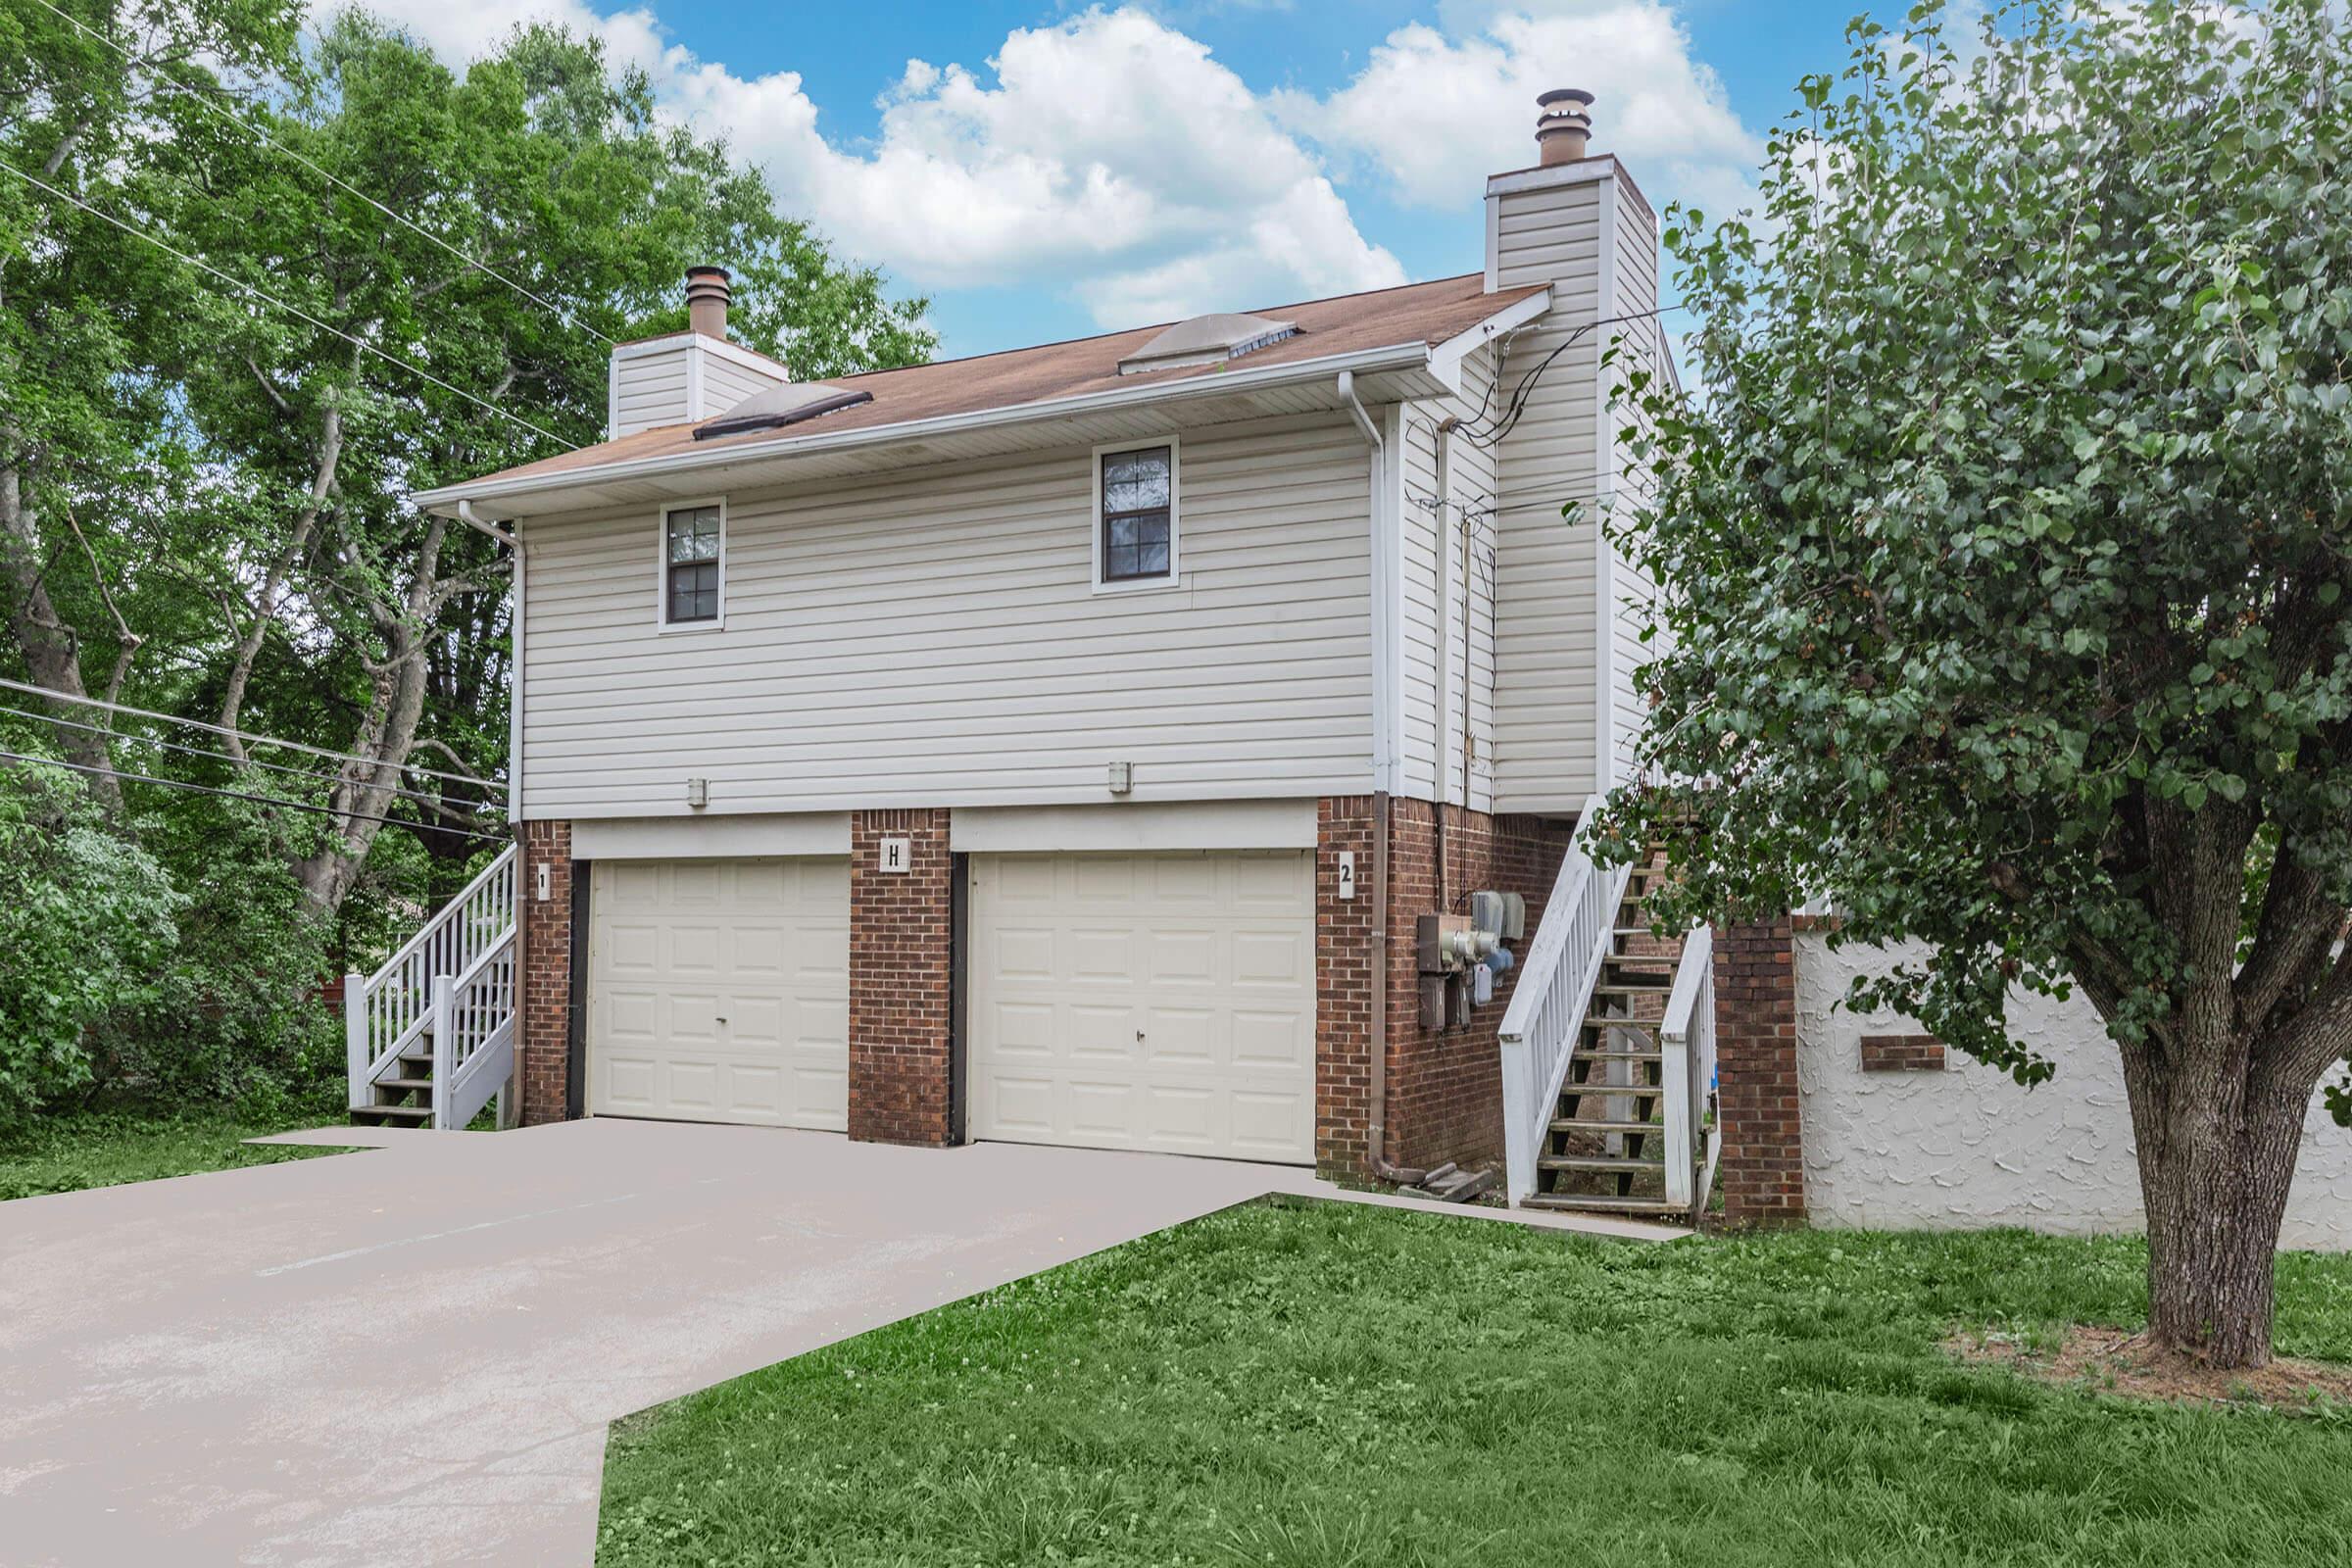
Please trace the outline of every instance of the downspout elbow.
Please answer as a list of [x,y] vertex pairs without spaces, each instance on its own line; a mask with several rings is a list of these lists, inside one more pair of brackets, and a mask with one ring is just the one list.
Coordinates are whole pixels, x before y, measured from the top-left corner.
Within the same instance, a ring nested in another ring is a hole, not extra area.
[[1377,426],[1356,394],[1352,369],[1342,369],[1338,374],[1336,391],[1339,398],[1346,406],[1353,421],[1371,447],[1378,449],[1382,447],[1383,441]]
[[461,499],[458,503],[457,510],[460,520],[468,526],[512,548],[518,548],[516,537],[514,533],[478,516],[469,500]]

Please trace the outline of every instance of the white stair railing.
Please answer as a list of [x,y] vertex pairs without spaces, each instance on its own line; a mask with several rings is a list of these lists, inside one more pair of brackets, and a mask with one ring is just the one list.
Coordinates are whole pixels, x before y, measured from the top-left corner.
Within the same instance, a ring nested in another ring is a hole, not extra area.
[[[398,1075],[399,1058],[429,1034],[433,1043],[435,1126],[463,1126],[489,1097],[477,1099],[463,1120],[446,1120],[494,1066],[503,1050],[511,1071],[513,1025],[515,1003],[514,956],[516,900],[516,850],[512,845],[371,975],[348,974],[344,990],[350,1105],[355,1111],[370,1107],[374,1083]],[[476,1055],[482,1059],[460,1085],[461,1070]],[[503,1072],[489,1087],[492,1094],[505,1077]]]
[[1715,999],[1711,929],[1702,926],[1686,937],[1659,1035],[1663,1073],[1664,1185],[1666,1200],[1697,1216],[1709,1197],[1719,1145],[1711,1116],[1716,1073]]
[[1586,802],[1498,1031],[1504,1116],[1507,1200],[1515,1206],[1536,1191],[1539,1163],[1582,1024],[1604,962],[1612,952],[1619,910],[1630,876],[1630,867],[1597,868],[1588,853],[1590,827],[1602,803],[1595,795]]

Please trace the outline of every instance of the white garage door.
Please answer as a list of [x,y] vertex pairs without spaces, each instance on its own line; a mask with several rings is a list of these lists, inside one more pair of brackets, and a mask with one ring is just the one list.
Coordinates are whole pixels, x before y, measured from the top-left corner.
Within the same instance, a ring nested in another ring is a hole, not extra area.
[[971,1136],[984,1139],[1207,1154],[1311,1164],[1314,1117],[1313,861],[1307,853],[1258,855],[1078,856],[975,856],[971,863]]
[[845,857],[805,858],[595,862],[592,872],[587,1054],[592,1113],[841,1130],[847,1127],[848,862]]

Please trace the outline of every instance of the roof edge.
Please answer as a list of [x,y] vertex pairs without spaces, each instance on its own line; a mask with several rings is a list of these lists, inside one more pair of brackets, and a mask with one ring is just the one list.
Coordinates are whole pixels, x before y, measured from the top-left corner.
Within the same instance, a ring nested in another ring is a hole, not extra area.
[[500,499],[614,480],[718,468],[740,462],[895,444],[942,435],[1043,421],[1061,416],[1152,403],[1188,401],[1226,394],[1238,389],[1263,388],[1334,377],[1342,370],[1369,371],[1429,366],[1436,352],[1428,342],[1418,340],[1172,382],[1149,382],[1067,397],[973,411],[828,434],[814,433],[781,440],[735,445],[712,451],[674,453],[505,479],[466,481],[416,493],[412,500],[424,511],[452,516],[459,502],[489,503]]

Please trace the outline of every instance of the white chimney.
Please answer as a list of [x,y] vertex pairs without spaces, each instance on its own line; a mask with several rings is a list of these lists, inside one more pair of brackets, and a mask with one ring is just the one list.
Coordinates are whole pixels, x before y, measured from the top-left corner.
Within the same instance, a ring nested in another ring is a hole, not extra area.
[[716,266],[697,266],[686,270],[685,293],[689,318],[689,329],[616,346],[612,351],[609,378],[608,439],[613,439],[661,426],[698,422],[720,416],[757,393],[790,382],[789,369],[780,361],[738,346],[728,335],[728,312],[731,301],[730,273]]

